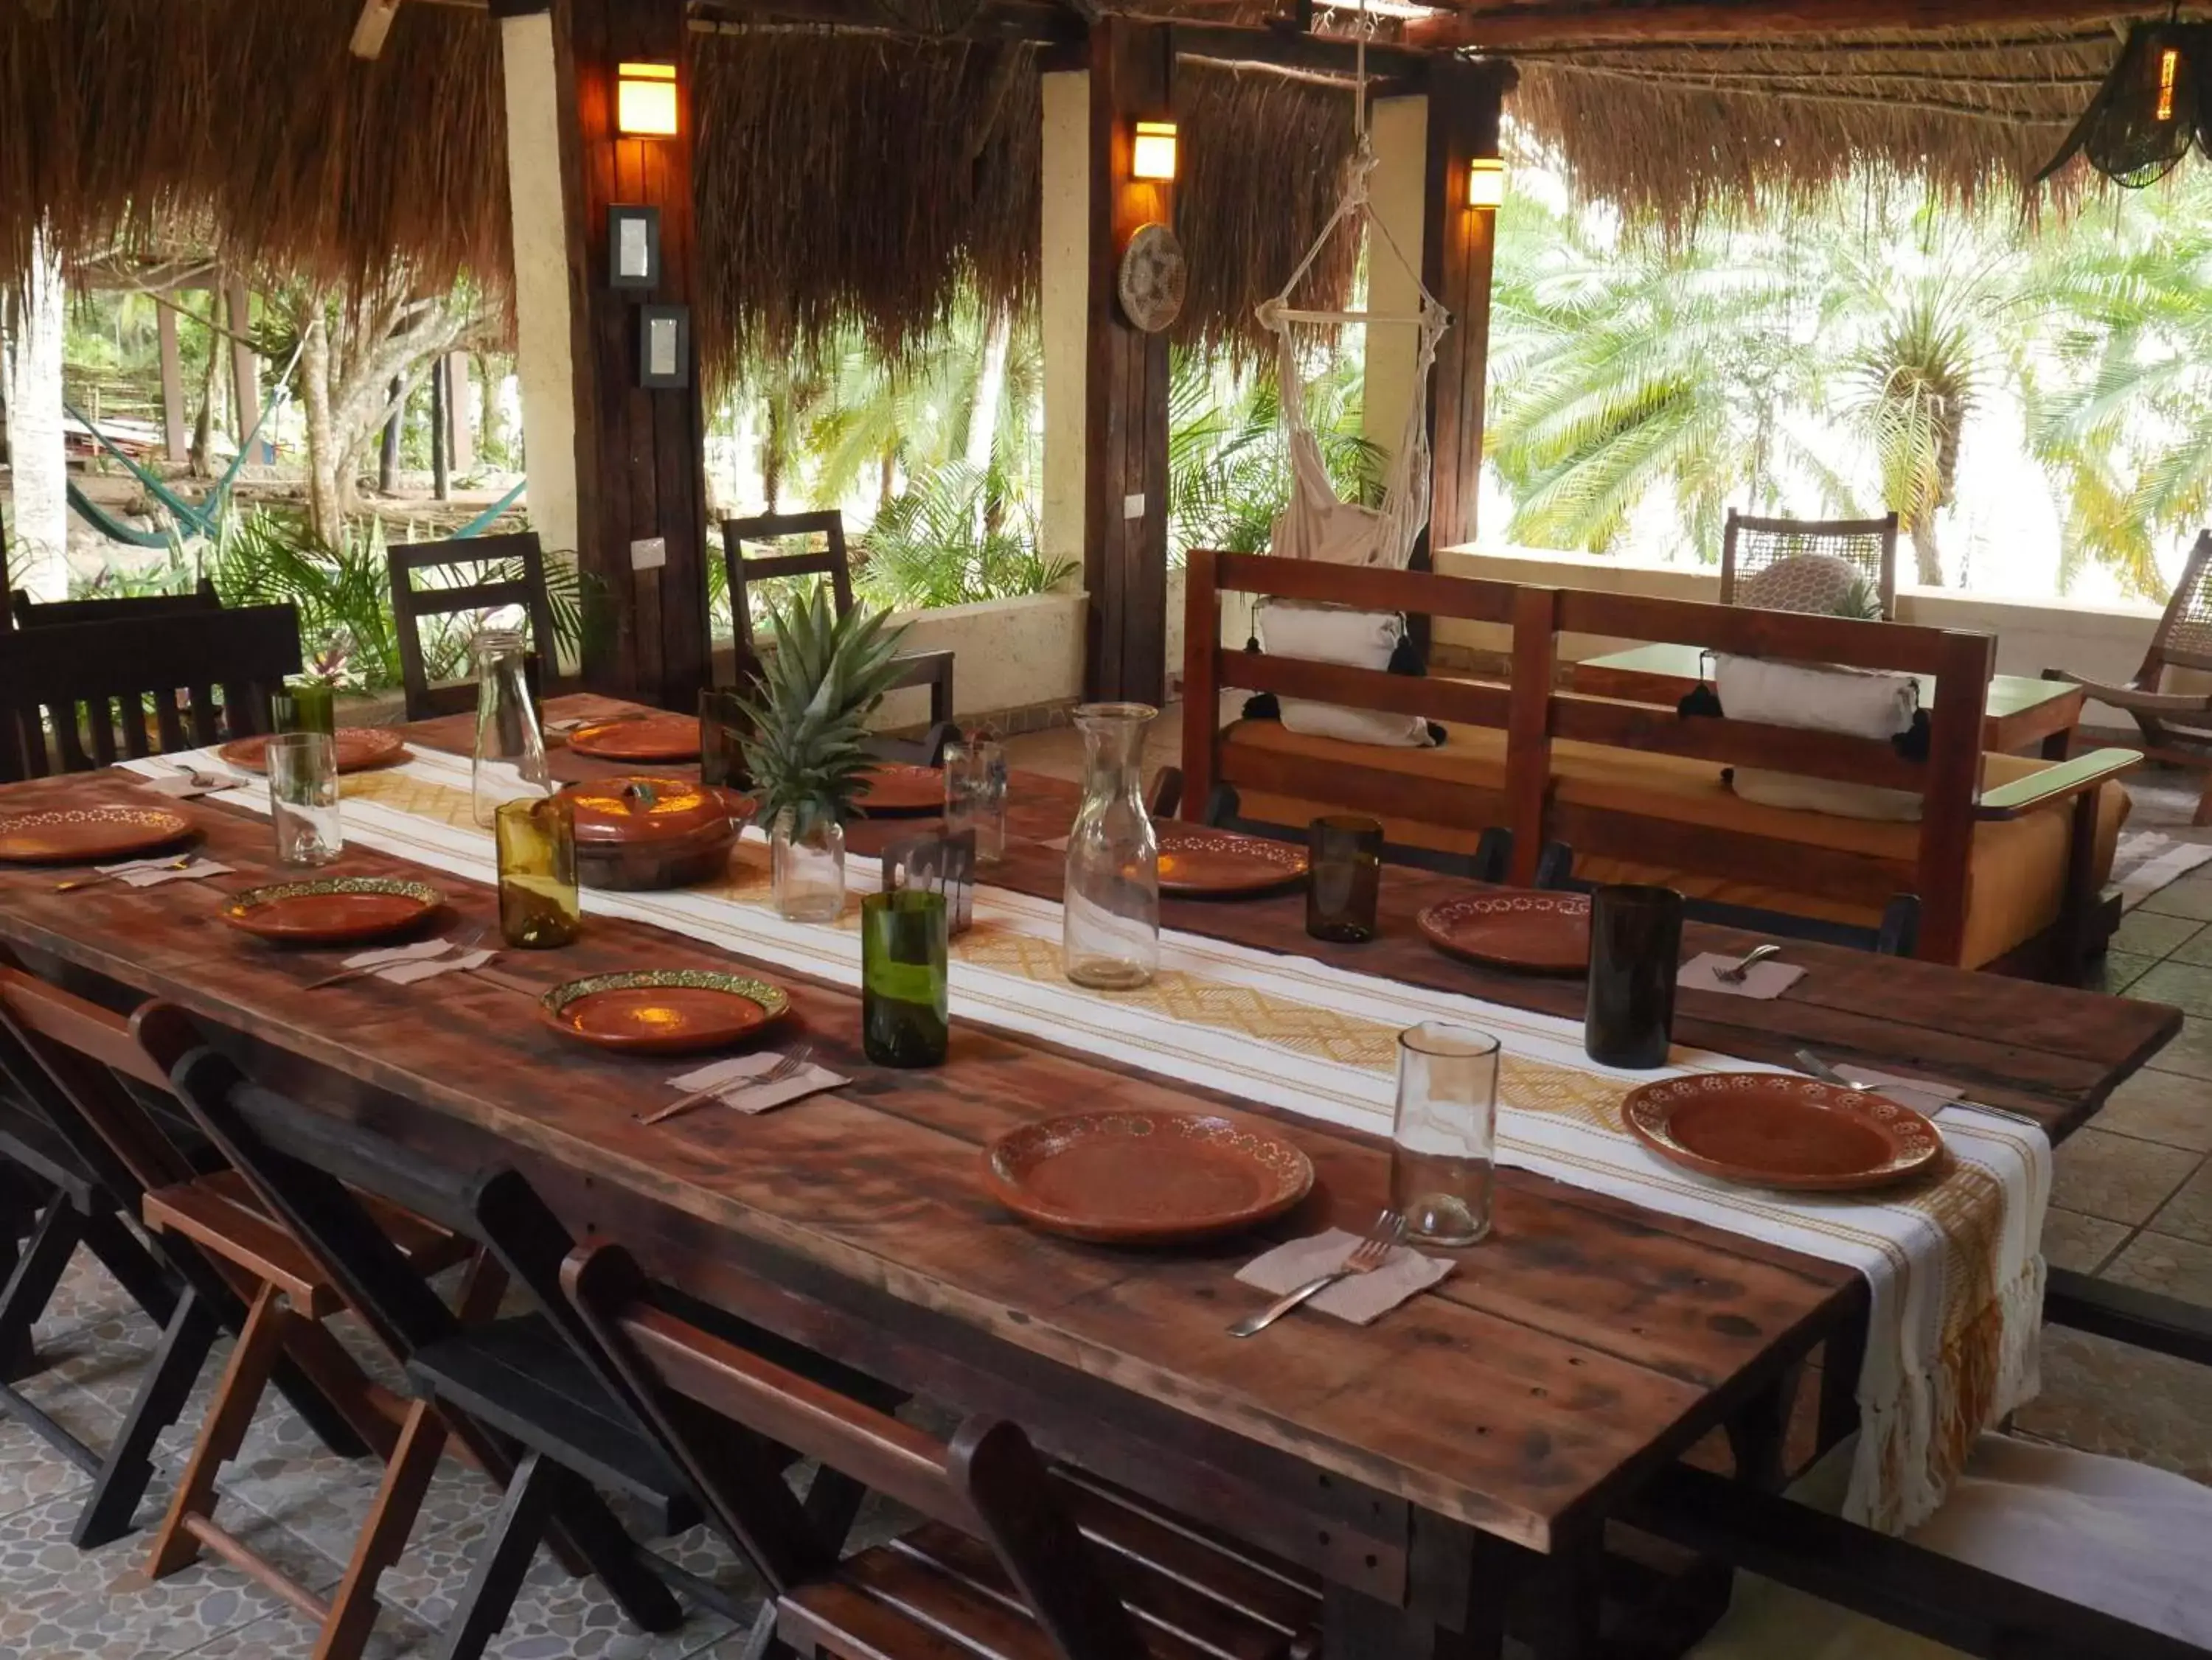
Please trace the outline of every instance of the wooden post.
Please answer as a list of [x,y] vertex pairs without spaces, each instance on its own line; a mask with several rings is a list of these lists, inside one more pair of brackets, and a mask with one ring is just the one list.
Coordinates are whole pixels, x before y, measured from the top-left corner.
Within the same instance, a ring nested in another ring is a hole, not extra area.
[[[234,389],[234,412],[236,440],[242,450],[259,422],[258,358],[247,342],[252,330],[250,294],[243,282],[233,282],[226,286],[225,292],[231,341],[232,368]],[[248,457],[247,464],[254,464],[255,457]]]
[[1455,319],[1441,343],[1431,378],[1429,401],[1432,460],[1430,548],[1434,551],[1474,540],[1482,458],[1495,213],[1468,206],[1468,171],[1473,157],[1498,155],[1500,106],[1514,79],[1510,64],[1441,62],[1432,66],[1428,82],[1427,160],[1422,260],[1424,282]]
[[[168,303],[157,303],[156,312],[161,398],[167,457],[174,463],[189,459],[190,438],[186,425],[181,380],[180,352],[177,314]],[[161,295],[159,300],[165,302],[174,296]]]
[[1118,264],[1132,235],[1146,222],[1173,223],[1173,187],[1130,177],[1134,120],[1168,113],[1174,51],[1167,27],[1108,15],[1091,27],[1090,46],[1091,143],[1089,347],[1086,359],[1085,577],[1090,598],[1085,688],[1091,699],[1160,702],[1164,694],[1169,354],[1166,336],[1138,330],[1122,314],[1115,288]]
[[[679,708],[690,703],[708,675],[702,413],[693,349],[683,388],[647,391],[641,386],[641,304],[690,305],[696,255],[691,184],[694,129],[684,0],[571,0],[551,9],[566,276],[574,393],[577,556],[585,601],[584,680],[595,690],[646,696]],[[678,133],[672,137],[623,137],[616,131],[616,70],[623,61],[676,64],[678,74]],[[657,206],[660,214],[661,281],[655,291],[616,290],[609,282],[608,209],[615,203]],[[495,15],[526,20],[547,9],[545,0],[492,0]],[[510,114],[519,90],[509,78]]]
[[434,500],[447,501],[451,494],[448,456],[450,402],[447,391],[449,360],[442,356],[433,363],[430,384],[431,401],[431,456]]

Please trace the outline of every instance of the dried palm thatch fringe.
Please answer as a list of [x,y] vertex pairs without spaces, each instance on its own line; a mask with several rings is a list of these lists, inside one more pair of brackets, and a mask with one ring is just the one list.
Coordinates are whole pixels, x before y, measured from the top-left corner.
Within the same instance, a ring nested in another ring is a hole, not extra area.
[[1576,45],[1570,36],[1539,52],[1516,53],[1522,77],[1510,111],[1517,123],[1566,162],[1578,190],[1679,233],[1714,210],[1755,212],[1809,200],[1865,164],[1926,179],[1939,193],[1962,203],[2024,189],[2057,148],[2116,58],[2120,36],[2110,20],[2057,24],[1796,38],[1780,41]]
[[17,282],[42,219],[65,259],[177,244],[181,233],[209,238],[234,268],[262,275],[297,275],[362,294],[391,279],[397,265],[424,288],[447,288],[466,273],[502,287],[510,256],[498,27],[486,14],[447,6],[403,7],[380,58],[363,63],[345,50],[359,6],[347,0],[61,0],[46,18],[21,5],[0,6],[0,293]]
[[1018,308],[1034,301],[1040,267],[1042,93],[1033,46],[781,31],[718,33],[694,42],[698,125],[694,185],[699,239],[697,306],[703,377],[709,389],[726,385],[745,359],[780,357],[825,342],[841,326],[857,325],[879,350],[897,357],[944,320],[963,284],[971,281],[988,309]]
[[[1177,65],[1172,97],[1181,132],[1182,175],[1176,186],[1176,223],[1188,260],[1190,286],[1173,336],[1178,343],[1266,360],[1273,340],[1255,321],[1254,308],[1279,291],[1337,205],[1354,142],[1354,96],[1349,82],[1332,86],[1245,67],[1184,58]],[[1334,239],[1302,288],[1299,304],[1340,310],[1350,300],[1361,247],[1356,235]]]

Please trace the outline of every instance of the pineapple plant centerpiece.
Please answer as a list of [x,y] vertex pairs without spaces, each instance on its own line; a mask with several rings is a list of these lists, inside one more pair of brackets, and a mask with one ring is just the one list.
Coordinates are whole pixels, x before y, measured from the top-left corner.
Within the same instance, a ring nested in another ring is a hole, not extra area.
[[872,760],[864,747],[866,718],[877,708],[896,674],[896,651],[903,631],[890,629],[885,614],[858,607],[842,616],[836,615],[823,586],[773,614],[770,644],[751,696],[743,706],[751,735],[744,741],[744,758],[772,843],[774,892],[779,913],[790,921],[830,921],[842,912],[844,878],[844,822]]

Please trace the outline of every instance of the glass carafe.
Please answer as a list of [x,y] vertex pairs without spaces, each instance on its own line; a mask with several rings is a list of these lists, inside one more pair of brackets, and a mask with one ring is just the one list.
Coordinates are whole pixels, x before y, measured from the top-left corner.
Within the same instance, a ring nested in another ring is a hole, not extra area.
[[1105,990],[1131,990],[1148,983],[1157,972],[1159,949],[1158,844],[1141,793],[1140,773],[1145,730],[1158,711],[1135,702],[1080,705],[1073,717],[1086,743],[1085,794],[1067,843],[1064,903],[1063,964],[1067,977],[1080,985]]
[[479,826],[492,827],[498,807],[513,799],[549,794],[552,788],[542,734],[526,680],[527,644],[521,632],[498,629],[480,633],[472,643],[477,669],[478,700],[472,769],[473,811]]

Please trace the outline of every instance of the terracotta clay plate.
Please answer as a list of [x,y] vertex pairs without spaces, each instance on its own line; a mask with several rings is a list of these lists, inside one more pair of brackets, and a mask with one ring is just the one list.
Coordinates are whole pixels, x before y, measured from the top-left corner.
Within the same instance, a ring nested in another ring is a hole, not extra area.
[[943,812],[945,801],[943,769],[902,763],[885,763],[872,769],[861,781],[856,803],[870,816],[926,815]]
[[[398,731],[382,728],[341,728],[335,736],[337,769],[343,773],[392,765],[407,758],[405,742]],[[227,762],[246,771],[265,772],[266,736],[252,736],[222,744],[216,754]]]
[[1923,1172],[1943,1153],[1941,1136],[1927,1118],[1910,1108],[1869,1092],[1841,1088],[1816,1080],[1779,1074],[1720,1073],[1673,1079],[1638,1087],[1624,1101],[1624,1118],[1632,1133],[1662,1156],[1693,1170],[1744,1184],[1796,1190],[1848,1190],[1889,1184]]
[[250,889],[228,899],[222,912],[223,919],[246,932],[282,943],[301,945],[341,944],[371,941],[404,932],[424,923],[445,905],[445,896],[432,886],[410,881],[368,877],[333,877],[283,883]]
[[987,1178],[996,1197],[1024,1220],[1048,1232],[1101,1243],[1152,1245],[1237,1233],[1276,1217],[1298,1203],[1311,1189],[1315,1173],[1306,1155],[1291,1142],[1250,1124],[1218,1116],[1153,1111],[1075,1113],[1025,1125],[1001,1135],[986,1148]]
[[696,760],[701,753],[697,717],[665,712],[636,718],[613,720],[580,727],[569,736],[568,746],[574,753],[607,760],[652,763],[667,763]]
[[1461,898],[1428,908],[1418,915],[1418,926],[1431,943],[1444,952],[1486,965],[1540,973],[1582,973],[1587,970],[1589,951],[1589,901],[1586,896],[1528,892],[1490,894]]
[[1232,896],[1265,892],[1304,879],[1309,863],[1307,851],[1293,845],[1225,831],[1163,827],[1158,835],[1160,886],[1164,893],[1185,896]]
[[0,861],[27,863],[96,863],[151,852],[170,845],[194,833],[195,823],[185,815],[167,809],[101,806],[24,812],[0,818]]
[[545,993],[540,1003],[545,1017],[560,1031],[603,1047],[640,1053],[682,1053],[726,1045],[747,1038],[788,1013],[789,997],[782,987],[746,976],[708,971],[667,970],[607,973],[567,982]]

